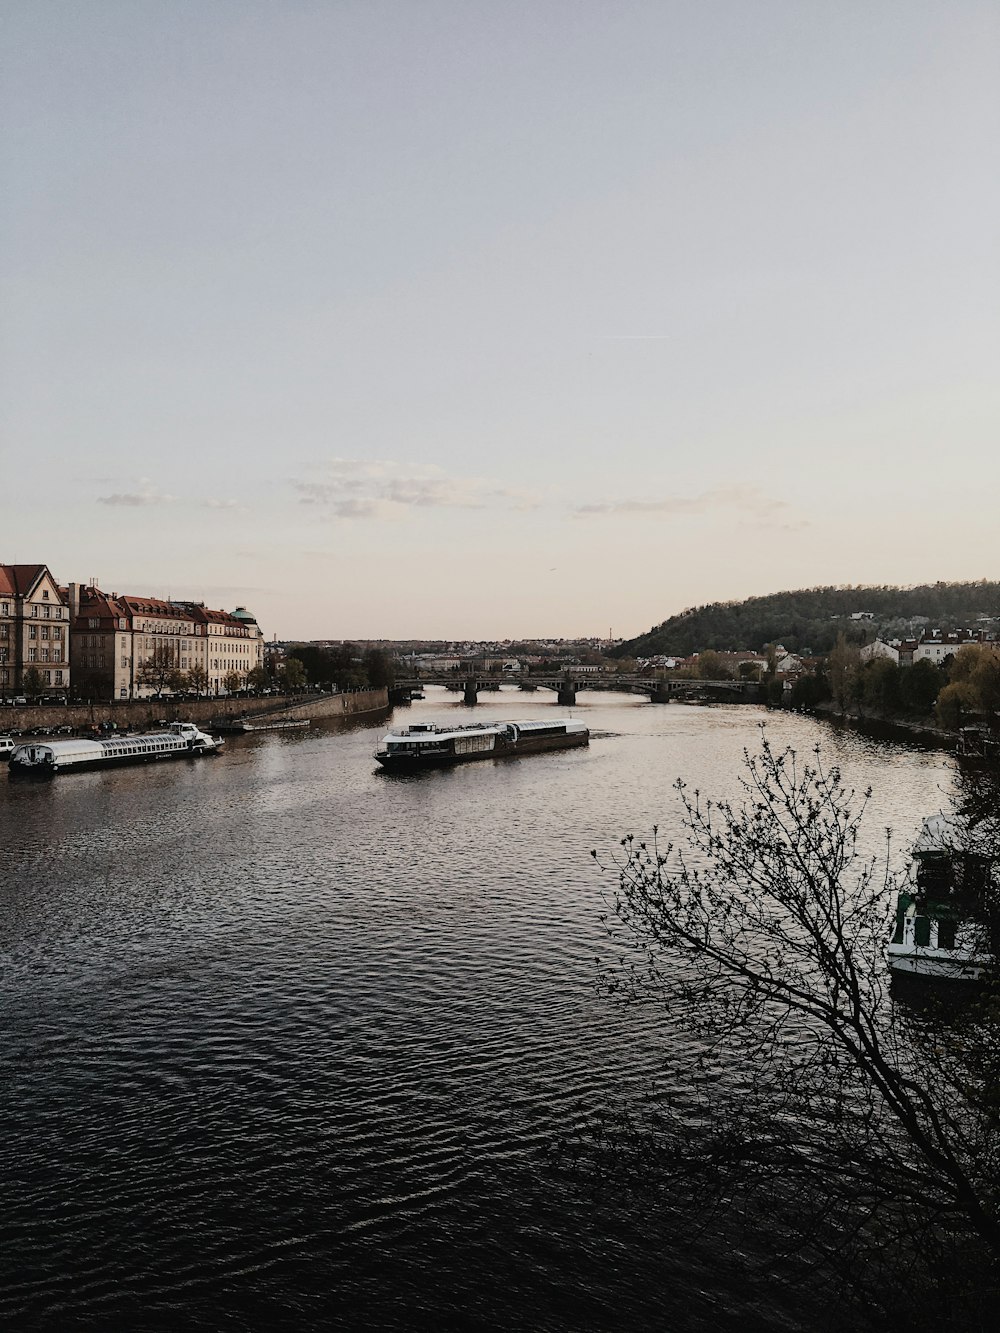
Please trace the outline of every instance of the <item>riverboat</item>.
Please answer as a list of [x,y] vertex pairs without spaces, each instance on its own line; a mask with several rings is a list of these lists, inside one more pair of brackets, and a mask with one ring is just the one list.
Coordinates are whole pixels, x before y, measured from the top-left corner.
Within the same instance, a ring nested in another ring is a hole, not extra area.
[[10,776],[46,778],[63,772],[115,765],[206,756],[217,753],[225,742],[203,732],[192,723],[174,722],[164,732],[118,736],[96,739],[76,738],[59,741],[30,741],[18,746],[10,757]]
[[390,732],[383,737],[374,758],[387,769],[406,772],[484,759],[514,757],[521,755],[584,746],[589,743],[589,729],[582,723],[569,718],[547,721],[492,722],[453,727],[421,724]]
[[1000,766],[1000,741],[992,731],[983,726],[968,726],[960,729],[955,753],[959,759],[965,761],[971,766],[981,767],[985,766],[994,767]]
[[998,898],[998,859],[996,842],[954,816],[939,814],[925,819],[913,849],[913,865],[907,887],[898,895],[895,930],[887,951],[888,966],[894,976],[916,977],[936,981],[979,982],[992,972],[995,954],[994,919]]

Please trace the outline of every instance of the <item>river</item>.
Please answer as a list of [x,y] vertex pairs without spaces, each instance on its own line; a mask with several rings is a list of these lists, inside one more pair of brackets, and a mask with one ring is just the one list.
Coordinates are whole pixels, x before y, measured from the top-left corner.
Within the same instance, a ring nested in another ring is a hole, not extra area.
[[[0,1209],[0,1324],[3,1328],[688,1330],[810,1327],[809,1297],[771,1292],[713,1228],[680,1250],[647,1212],[550,1171],[544,1149],[581,1119],[640,1094],[675,1034],[662,1014],[616,1008],[595,992],[595,957],[606,946],[599,918],[612,885],[589,855],[612,850],[620,834],[676,824],[675,777],[716,795],[735,795],[743,747],[756,747],[764,716],[772,742],[808,751],[819,741],[859,788],[874,787],[868,830],[874,848],[889,824],[901,856],[925,813],[941,808],[954,782],[950,758],[833,729],[810,718],[743,707],[654,706],[638,696],[590,693],[572,711],[593,729],[590,748],[401,777],[379,771],[371,755],[384,723],[236,737],[216,759],[0,785],[2,1198]],[[502,692],[470,711],[443,690],[432,690],[397,721],[560,715],[551,695]]]

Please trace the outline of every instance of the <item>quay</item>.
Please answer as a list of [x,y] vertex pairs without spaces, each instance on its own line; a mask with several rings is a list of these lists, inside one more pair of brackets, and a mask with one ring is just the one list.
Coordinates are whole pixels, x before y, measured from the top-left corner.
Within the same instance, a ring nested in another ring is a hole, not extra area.
[[388,711],[390,703],[388,690],[384,688],[331,693],[317,692],[273,698],[209,697],[198,699],[172,700],[150,698],[125,702],[103,702],[0,707],[0,733],[37,731],[44,728],[68,727],[80,731],[102,726],[124,731],[145,731],[173,721],[190,721],[202,725],[217,725],[243,718],[257,728],[279,719],[312,721],[337,717],[373,715]]

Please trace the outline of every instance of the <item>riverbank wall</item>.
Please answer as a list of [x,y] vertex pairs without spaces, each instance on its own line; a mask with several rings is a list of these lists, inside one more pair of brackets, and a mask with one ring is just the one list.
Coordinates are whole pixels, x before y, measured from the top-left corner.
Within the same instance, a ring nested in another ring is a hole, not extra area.
[[932,723],[897,717],[881,715],[873,711],[861,713],[855,710],[840,710],[831,702],[825,702],[811,709],[800,710],[810,713],[818,719],[858,731],[878,739],[910,741],[924,748],[953,752],[956,748],[958,740],[956,733],[933,725]]
[[276,698],[219,698],[176,700],[149,699],[136,701],[0,708],[0,733],[23,732],[42,727],[69,726],[80,729],[112,722],[119,730],[146,730],[162,722],[185,721],[207,724],[216,718],[271,718],[284,717],[315,720],[381,713],[389,710],[388,690],[382,688],[332,694],[318,693],[305,696],[280,696]]

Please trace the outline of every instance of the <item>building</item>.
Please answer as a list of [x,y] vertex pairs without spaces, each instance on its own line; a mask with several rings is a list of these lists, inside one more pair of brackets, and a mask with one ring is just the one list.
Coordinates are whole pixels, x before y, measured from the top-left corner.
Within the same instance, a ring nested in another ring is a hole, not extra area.
[[952,632],[936,631],[930,635],[924,635],[912,654],[913,664],[921,660],[928,660],[939,666],[946,658],[953,657],[964,645],[984,643],[986,635],[969,630],[960,630]]
[[900,655],[899,644],[887,643],[877,638],[870,643],[861,647],[859,655],[862,663],[878,658],[882,658],[898,664]]
[[218,695],[246,687],[248,674],[263,664],[263,636],[253,616],[242,606],[232,613],[207,609],[204,604],[107,593],[94,585],[70,584],[67,593],[73,631],[74,692],[81,697],[106,700],[145,698],[192,688],[200,694]]
[[195,638],[199,650],[197,663],[205,672],[209,694],[227,693],[226,681],[235,675],[239,681],[237,688],[245,688],[247,677],[250,672],[264,664],[263,635],[254,617],[242,606],[232,612],[207,610],[203,603],[169,603],[182,607],[190,612],[196,629]]
[[0,697],[51,695],[65,697],[70,686],[70,621],[60,590],[45,564],[0,565]]

